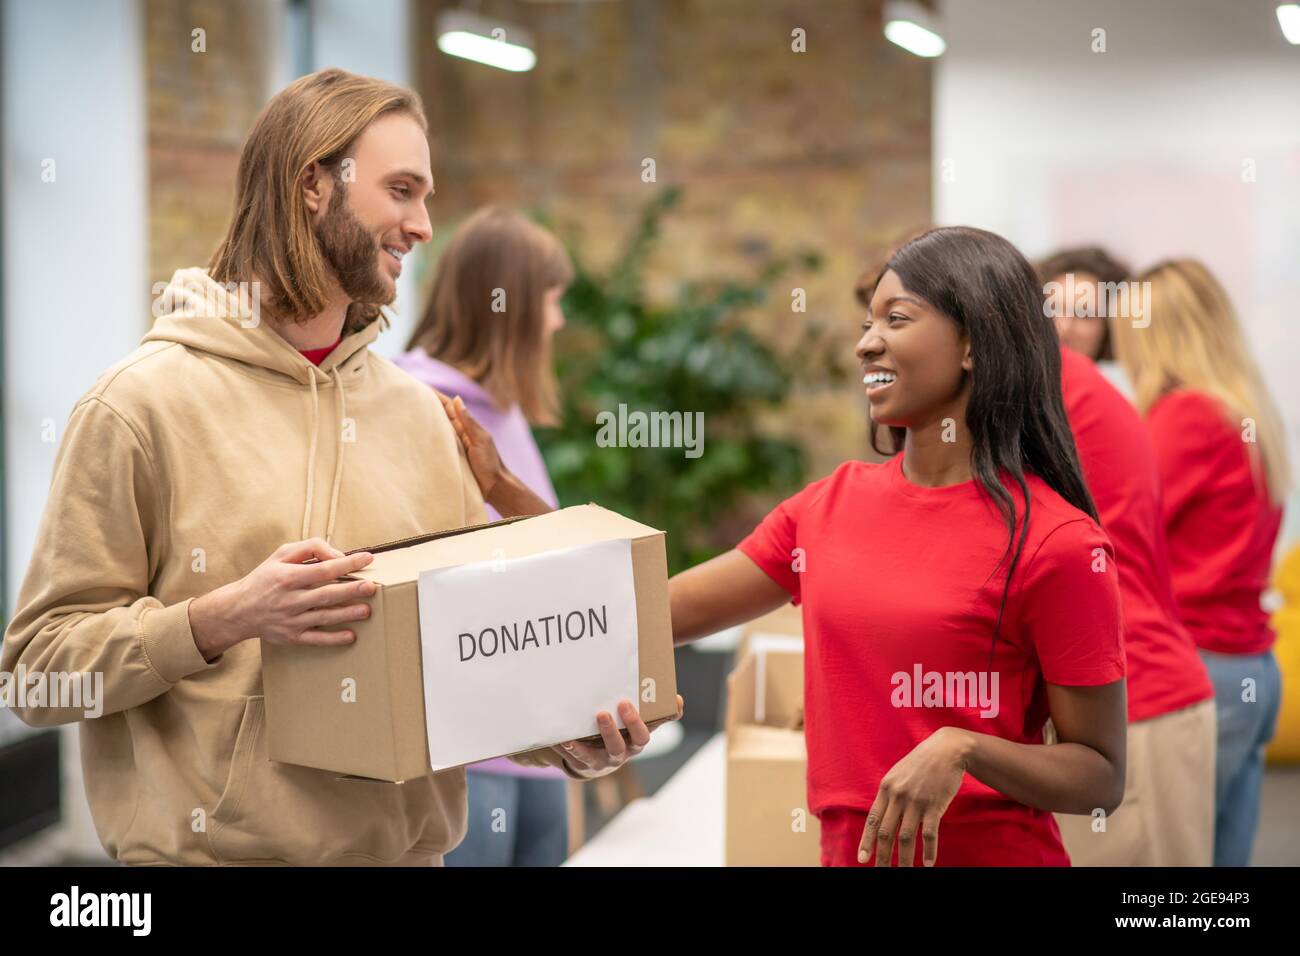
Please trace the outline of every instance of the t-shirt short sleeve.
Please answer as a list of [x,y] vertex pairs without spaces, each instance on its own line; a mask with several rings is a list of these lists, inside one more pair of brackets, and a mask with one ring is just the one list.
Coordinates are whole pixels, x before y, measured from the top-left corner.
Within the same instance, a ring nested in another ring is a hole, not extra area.
[[768,514],[751,533],[737,545],[737,549],[754,561],[770,578],[790,594],[796,605],[801,601],[800,584],[801,574],[796,571],[799,522],[810,502],[814,501],[830,477],[813,483],[781,503]]
[[1192,390],[1176,389],[1154,403],[1148,413],[1147,424],[1160,476],[1165,523],[1171,523],[1212,484],[1215,476],[1221,475],[1237,466],[1242,445],[1240,436],[1229,423],[1226,414],[1211,397]]
[[1047,535],[1027,564],[1021,592],[1020,626],[1037,653],[1044,680],[1058,685],[1087,686],[1109,684],[1125,677],[1122,610],[1113,548],[1102,530],[1094,522],[1084,518],[1064,522]]

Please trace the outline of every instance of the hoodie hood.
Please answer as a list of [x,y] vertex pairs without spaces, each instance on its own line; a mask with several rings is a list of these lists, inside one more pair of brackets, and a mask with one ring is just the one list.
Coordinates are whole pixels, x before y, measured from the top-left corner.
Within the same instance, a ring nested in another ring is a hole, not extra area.
[[278,334],[258,306],[250,290],[251,283],[240,283],[233,289],[214,281],[202,267],[177,270],[152,306],[156,321],[142,341],[175,342],[196,350],[243,363],[283,375],[306,387],[313,380],[324,382],[329,379],[331,370],[364,361],[365,351],[381,332],[381,321],[377,320],[344,338],[318,369]]
[[[338,423],[347,423],[347,404],[343,372],[360,371],[368,356],[368,347],[382,329],[378,320],[345,337],[318,368],[276,332],[258,306],[251,283],[225,284],[215,282],[203,268],[179,269],[153,304],[156,321],[141,343],[170,342],[285,377],[310,391],[311,411],[308,423],[310,442],[305,469],[305,486],[301,538],[308,538],[315,496],[316,472],[321,421],[319,387],[334,387]],[[335,467],[329,491],[330,504],[324,538],[329,543],[334,532],[346,450],[343,426],[335,430]]]

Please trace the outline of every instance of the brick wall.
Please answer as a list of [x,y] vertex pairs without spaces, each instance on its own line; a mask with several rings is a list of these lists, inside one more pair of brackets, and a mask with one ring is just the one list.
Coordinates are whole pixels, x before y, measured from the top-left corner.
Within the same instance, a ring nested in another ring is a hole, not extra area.
[[[882,36],[879,0],[828,0],[816,3],[770,0],[631,0],[605,3],[530,3],[484,0],[479,9],[532,30],[540,61],[530,74],[512,74],[445,56],[434,46],[436,10],[452,3],[416,3],[414,30],[423,43],[417,62],[420,89],[429,112],[437,195],[433,206],[437,226],[448,229],[477,205],[491,201],[546,208],[558,223],[581,222],[594,263],[622,236],[651,192],[671,183],[685,187],[684,203],[667,223],[659,254],[651,266],[652,288],[667,291],[677,279],[747,272],[755,257],[810,246],[825,254],[825,268],[807,281],[808,313],[793,314],[786,296],[754,321],[779,339],[796,323],[815,317],[836,323],[846,358],[860,333],[851,286],[865,262],[875,259],[896,236],[930,217],[930,73],[929,64],[889,44]],[[800,433],[813,454],[813,472],[822,475],[847,456],[865,455],[864,400],[858,387],[849,384],[832,391],[810,390],[791,403],[775,427]],[[656,160],[657,185],[641,182],[641,162],[647,156]],[[791,30],[805,30],[806,53],[792,52]]]
[[[930,64],[889,45],[881,33],[879,0],[620,0],[598,3],[536,3],[483,0],[478,9],[533,30],[540,64],[529,74],[511,74],[444,56],[434,47],[436,11],[452,2],[412,0],[417,82],[429,112],[437,189],[434,224],[448,232],[470,210],[489,201],[544,208],[561,224],[581,224],[589,257],[600,265],[653,192],[670,184],[685,187],[684,203],[668,221],[660,251],[650,268],[651,290],[667,293],[678,279],[749,273],[758,258],[811,246],[826,257],[821,273],[796,280],[808,290],[807,313],[794,314],[784,296],[754,322],[779,341],[809,318],[835,322],[846,358],[858,334],[851,282],[896,236],[930,217]],[[228,222],[239,149],[268,92],[267,5],[259,0],[145,0],[151,282],[168,278],[177,267],[205,264]],[[856,389],[843,385],[834,391],[805,390],[773,426],[805,437],[819,475],[847,456],[865,454],[862,399]],[[641,182],[642,160],[656,161],[657,183]],[[806,33],[806,53],[791,51],[791,30]],[[204,28],[206,52],[193,51],[193,29]]]
[[[265,19],[268,5],[260,0],[145,0],[146,96],[149,166],[150,283],[167,280],[178,267],[206,265],[230,218],[239,153],[243,140],[266,99],[266,74],[270,53]],[[194,29],[204,29],[204,52],[195,51]]]

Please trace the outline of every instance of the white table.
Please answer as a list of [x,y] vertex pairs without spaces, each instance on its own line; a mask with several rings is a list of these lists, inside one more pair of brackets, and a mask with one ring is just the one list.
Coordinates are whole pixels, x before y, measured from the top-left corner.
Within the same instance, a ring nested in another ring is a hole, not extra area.
[[711,738],[652,796],[636,800],[629,804],[563,865],[571,866],[722,866],[724,861],[724,813],[726,744],[725,733],[719,732]]

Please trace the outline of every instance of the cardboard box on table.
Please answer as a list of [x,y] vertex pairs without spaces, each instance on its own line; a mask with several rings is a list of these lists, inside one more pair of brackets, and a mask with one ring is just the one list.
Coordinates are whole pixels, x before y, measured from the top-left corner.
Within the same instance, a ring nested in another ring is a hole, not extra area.
[[726,865],[731,866],[818,866],[820,861],[819,823],[808,810],[806,796],[806,749],[803,730],[803,647],[795,608],[784,608],[748,626],[741,640],[739,662],[728,680],[726,802]]
[[788,603],[763,616],[745,624],[742,628],[735,652],[735,663],[738,664],[748,652],[750,642],[758,635],[784,635],[802,638],[803,632],[802,611],[801,607]]
[[[575,709],[574,693],[541,676],[505,698],[487,668],[510,659],[510,667],[564,668],[584,654],[605,654],[610,646],[620,655],[621,683],[647,723],[676,714],[676,688],[663,533],[593,504],[422,536],[373,547],[374,562],[354,576],[376,582],[370,617],[350,625],[358,637],[350,646],[332,648],[262,644],[269,759],[363,777],[400,783],[442,769],[596,734],[595,710],[615,712],[615,700],[601,699],[602,707]],[[584,594],[591,603],[607,600],[611,591],[626,592],[626,603],[613,609],[605,633],[594,622],[585,640],[557,640],[552,647],[548,623],[546,641],[506,655],[503,625],[500,656],[487,656],[487,640],[477,643],[466,613],[490,627],[504,624],[502,607],[518,599],[523,574],[561,567],[586,547],[614,549],[618,587],[602,589],[601,574],[552,573],[555,593]],[[435,765],[430,749],[453,750],[474,733],[475,719],[519,728],[520,738],[512,749],[468,754]],[[444,579],[444,596],[495,587],[495,599],[478,600],[447,623],[438,607],[451,608],[453,602],[433,606],[421,631],[421,574],[462,576]],[[426,702],[437,712],[444,700],[425,697],[426,668],[430,668],[429,685],[445,680],[469,694],[467,708],[430,722],[426,716]],[[551,740],[536,737],[556,723],[565,724]],[[613,633],[617,643],[603,643]]]

